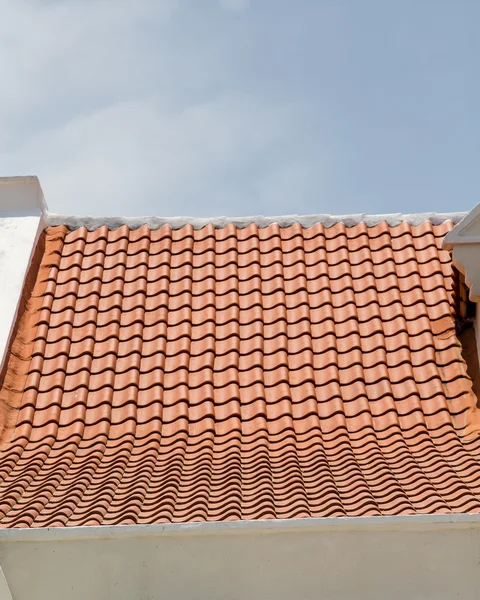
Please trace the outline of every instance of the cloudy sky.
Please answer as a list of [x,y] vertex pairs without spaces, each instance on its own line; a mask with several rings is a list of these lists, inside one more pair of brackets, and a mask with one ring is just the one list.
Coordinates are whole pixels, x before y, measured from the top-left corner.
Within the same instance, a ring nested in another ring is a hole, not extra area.
[[71,214],[193,216],[311,213],[369,213],[467,210],[479,201],[480,129],[480,1],[469,0],[0,0],[0,175],[39,174],[51,211]]

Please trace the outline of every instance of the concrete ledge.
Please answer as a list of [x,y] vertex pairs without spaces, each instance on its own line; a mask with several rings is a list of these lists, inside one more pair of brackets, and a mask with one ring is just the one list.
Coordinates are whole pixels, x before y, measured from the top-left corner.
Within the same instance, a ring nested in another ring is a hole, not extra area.
[[130,525],[39,528],[0,529],[0,543],[9,542],[38,542],[122,539],[134,538],[182,536],[243,535],[273,534],[278,533],[372,531],[431,531],[480,528],[480,514],[433,514],[427,515],[376,516],[372,517],[341,517],[242,521],[216,522],[196,522],[172,524]]
[[147,600],[264,600],[268,598],[278,600],[357,600],[363,598],[370,600],[451,600],[455,598],[474,600],[480,599],[480,517],[476,515],[418,515],[395,517],[372,517],[217,523],[193,523],[181,525],[95,527],[2,531],[0,538],[0,561],[13,598],[17,600],[70,600],[99,599],[131,600],[135,598]]
[[44,197],[38,178],[35,176],[22,176],[18,177],[0,177],[0,217],[3,216],[13,217],[18,216],[39,216],[46,212],[47,208]]

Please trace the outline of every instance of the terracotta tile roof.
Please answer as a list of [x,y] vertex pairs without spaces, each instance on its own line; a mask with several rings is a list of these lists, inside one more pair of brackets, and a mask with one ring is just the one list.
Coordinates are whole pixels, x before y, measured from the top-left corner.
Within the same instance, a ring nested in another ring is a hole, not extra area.
[[59,226],[46,230],[45,248],[32,294],[17,330],[1,395],[0,522],[3,527],[33,527],[301,517],[480,511],[480,448],[476,402],[455,332],[452,269],[449,254],[441,249],[441,241],[452,223],[390,226],[384,222],[372,227],[336,225],[247,227],[161,228],[74,230]]

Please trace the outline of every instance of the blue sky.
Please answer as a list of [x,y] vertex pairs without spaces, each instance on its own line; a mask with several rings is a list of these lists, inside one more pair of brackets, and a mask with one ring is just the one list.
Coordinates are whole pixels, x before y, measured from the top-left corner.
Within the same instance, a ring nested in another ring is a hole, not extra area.
[[476,0],[89,0],[0,0],[0,75],[4,84],[0,92],[0,175],[38,174],[51,210],[70,214],[231,216],[255,214],[370,213],[468,210],[478,202],[480,151],[480,38],[478,34],[480,3]]

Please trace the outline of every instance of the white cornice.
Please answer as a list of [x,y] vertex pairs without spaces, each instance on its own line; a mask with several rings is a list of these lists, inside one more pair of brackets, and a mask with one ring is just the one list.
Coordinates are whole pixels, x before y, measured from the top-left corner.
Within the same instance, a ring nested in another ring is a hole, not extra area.
[[469,294],[470,300],[474,302],[480,302],[480,203],[475,208],[462,219],[445,237],[443,241],[443,248],[452,252],[452,262],[459,271],[464,274],[466,283],[470,289]]
[[471,212],[467,213],[464,217],[445,237],[443,243],[443,249],[452,250],[455,244],[476,244],[480,243],[480,227],[478,232],[474,231],[476,222],[478,222],[480,226],[480,204],[478,204]]

